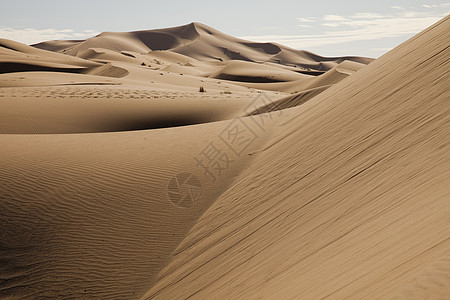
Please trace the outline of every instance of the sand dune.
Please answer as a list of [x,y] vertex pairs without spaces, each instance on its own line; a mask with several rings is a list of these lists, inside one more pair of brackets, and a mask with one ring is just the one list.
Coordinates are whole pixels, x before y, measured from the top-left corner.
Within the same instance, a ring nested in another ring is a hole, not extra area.
[[25,71],[45,71],[58,70],[62,72],[78,72],[89,67],[99,66],[99,64],[79,58],[43,50],[16,42],[4,39],[0,39],[0,72],[5,73]]
[[226,64],[225,67],[210,75],[210,77],[232,81],[245,82],[267,83],[274,82],[282,82],[308,79],[313,76],[301,74],[273,66],[266,65],[243,61],[235,61],[233,60]]
[[202,61],[218,61],[239,60],[259,62],[274,62],[279,64],[310,68],[325,71],[345,60],[357,61],[366,64],[373,60],[367,58],[355,57],[345,57],[327,58],[305,51],[292,49],[285,46],[272,43],[258,43],[247,41],[230,36],[200,23],[191,23],[183,26],[155,30],[120,33],[106,32],[87,40],[70,42],[62,41],[45,42],[33,45],[38,48],[61,52],[72,55],[77,56],[84,51],[93,48],[103,48],[117,52],[126,51],[131,51],[139,53],[145,53],[166,50],[184,55]]
[[125,88],[120,86],[78,85],[71,86],[12,88],[6,88],[0,89],[0,98],[2,105],[0,109],[0,134],[47,134],[112,132],[164,128],[191,125],[231,119],[242,111],[254,100],[255,94],[251,93],[217,94],[216,95],[160,90],[151,91],[141,88]]
[[292,108],[251,164],[199,219],[175,251],[169,264],[159,273],[157,282],[143,299],[189,298],[202,299],[206,297],[244,299],[315,299],[324,298],[347,299],[385,299],[391,296],[412,295],[427,298],[448,298],[448,252],[450,248],[450,189],[450,155],[448,139],[450,119],[448,81],[448,70],[450,21],[448,17],[366,67],[298,108]]
[[103,33],[87,40],[44,42],[33,47],[2,39],[0,48],[0,138],[0,299],[318,299],[322,298],[345,299],[448,299],[450,232],[450,146],[448,142],[450,118],[448,69],[450,30],[450,16],[442,20],[375,61],[358,57],[329,58],[271,43],[256,43],[231,37],[198,22],[173,28],[125,33]]
[[[128,299],[139,297],[152,286],[149,282],[163,265],[167,264],[169,256],[196,220],[240,172],[248,162],[247,156],[238,157],[230,150],[222,149],[233,161],[218,179],[214,180],[197,167],[194,157],[201,157],[200,153],[211,143],[221,144],[220,133],[234,121],[224,121],[215,123],[147,131],[136,131],[110,134],[0,135],[2,163],[0,175],[2,215],[0,219],[2,230],[1,246],[2,260],[8,261],[0,267],[3,281],[0,287],[0,295],[21,298],[124,298]],[[167,184],[174,176],[190,169],[196,177],[201,179],[201,197],[195,205],[185,208],[174,205],[167,196]],[[255,151],[265,141],[258,138],[246,151]],[[257,124],[249,124],[254,132],[262,133]],[[175,145],[186,145],[178,147],[174,153]]]

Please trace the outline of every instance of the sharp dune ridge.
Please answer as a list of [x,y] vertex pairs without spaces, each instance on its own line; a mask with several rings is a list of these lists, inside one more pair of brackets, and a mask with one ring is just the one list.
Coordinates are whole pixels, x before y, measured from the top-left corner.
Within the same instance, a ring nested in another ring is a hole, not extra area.
[[31,46],[0,39],[0,299],[351,299],[446,299],[450,297],[450,143],[449,66],[450,17],[445,18],[376,60],[359,57],[325,57],[273,43],[257,43],[238,39],[199,23],[161,29],[120,33],[106,32],[85,40],[45,42]]

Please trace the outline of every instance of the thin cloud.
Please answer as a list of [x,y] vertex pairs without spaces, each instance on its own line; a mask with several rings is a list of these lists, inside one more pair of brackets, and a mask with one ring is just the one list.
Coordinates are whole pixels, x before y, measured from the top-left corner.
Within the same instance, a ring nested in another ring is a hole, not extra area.
[[0,37],[3,38],[12,40],[27,44],[33,44],[38,43],[44,41],[52,40],[69,39],[81,39],[91,37],[98,33],[94,30],[85,30],[82,32],[76,32],[71,29],[56,29],[52,28],[44,29],[27,28],[23,29],[17,29],[6,27],[0,27]]
[[440,4],[423,4],[422,7],[429,8],[433,8],[446,7],[450,6],[450,3],[444,3]]
[[325,15],[323,18],[323,20],[328,21],[345,21],[348,19],[344,17],[339,15]]
[[323,27],[326,28],[323,33],[317,34],[284,36],[280,35],[252,36],[241,37],[243,38],[257,41],[272,42],[276,42],[287,45],[294,48],[308,49],[329,45],[358,41],[374,40],[397,37],[408,37],[421,31],[436,22],[449,13],[443,14],[440,8],[440,12],[436,11],[431,12],[405,11],[398,11],[388,15],[382,15],[375,13],[360,13],[349,16],[339,15],[326,15],[322,18],[316,20],[316,23],[310,23],[307,25],[315,24],[317,28]]
[[323,23],[320,25],[324,26],[331,27],[338,27],[341,25],[338,23]]
[[298,18],[296,19],[300,22],[314,22],[318,19],[317,18],[311,17],[309,18]]

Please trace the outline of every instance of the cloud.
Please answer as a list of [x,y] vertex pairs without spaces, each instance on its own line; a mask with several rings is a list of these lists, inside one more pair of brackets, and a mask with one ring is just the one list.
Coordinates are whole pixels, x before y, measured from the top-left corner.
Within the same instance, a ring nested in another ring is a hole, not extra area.
[[6,27],[0,27],[0,37],[16,41],[27,44],[33,44],[38,43],[43,41],[65,39],[82,39],[90,37],[98,33],[94,30],[85,30],[81,32],[76,32],[71,29],[56,29],[52,28],[44,29],[27,28],[23,29],[17,29]]
[[317,18],[311,17],[309,18],[298,18],[296,19],[300,22],[313,22],[317,20]]
[[339,15],[325,15],[323,18],[323,20],[328,21],[343,21],[348,20],[344,17]]
[[338,23],[322,23],[321,25],[329,27],[338,27],[341,25]]
[[429,8],[433,8],[446,7],[450,6],[450,3],[444,3],[440,4],[423,4],[422,7]]
[[[287,45],[294,48],[309,49],[329,45],[359,41],[375,40],[398,37],[404,37],[405,39],[421,31],[436,22],[449,13],[444,13],[445,8],[436,9],[429,11],[405,10],[395,7],[392,13],[384,15],[369,12],[359,13],[350,16],[344,15],[326,15],[321,18],[308,20],[308,26],[315,25],[316,32],[322,28],[322,32],[315,34],[282,36],[284,35],[248,36],[242,38],[258,41],[271,42],[276,42]],[[304,18],[297,18],[301,22],[305,22]],[[305,27],[303,23],[299,27]],[[380,43],[380,47],[384,46]]]

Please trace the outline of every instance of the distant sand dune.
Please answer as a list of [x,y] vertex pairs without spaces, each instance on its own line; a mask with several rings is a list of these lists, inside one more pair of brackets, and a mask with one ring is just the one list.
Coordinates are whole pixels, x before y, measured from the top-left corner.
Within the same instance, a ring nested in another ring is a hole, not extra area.
[[185,93],[161,91],[150,91],[143,89],[128,89],[121,87],[113,87],[105,88],[94,84],[86,86],[42,87],[15,89],[0,89],[0,98],[2,105],[0,109],[0,134],[47,134],[112,132],[163,128],[212,122],[234,118],[255,98],[253,94],[236,94],[220,95],[221,101],[217,100],[211,95],[203,95],[199,93]]
[[[117,33],[107,32],[86,40],[75,42],[57,41],[45,42],[33,45],[38,48],[61,52],[76,56],[90,48],[103,48],[118,52],[123,51],[133,51],[139,53],[156,52],[160,50],[168,50],[202,61],[218,61],[239,60],[259,62],[275,62],[280,64],[289,65],[305,66],[309,68],[325,71],[345,60],[350,60],[366,64],[373,60],[367,58],[353,57],[327,58],[305,51],[292,49],[285,46],[268,43],[260,43],[250,42],[227,35],[200,23],[191,23],[187,25],[163,29],[125,33]],[[65,46],[54,46],[60,44]]]
[[210,76],[214,78],[234,81],[263,83],[291,81],[298,80],[304,80],[310,76],[271,66],[242,61],[231,61],[225,65],[225,67]]

